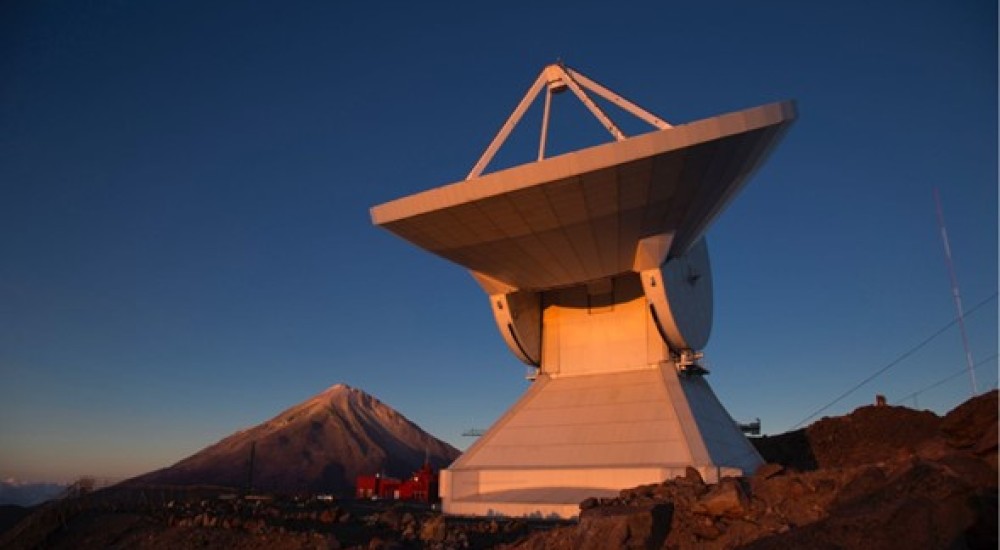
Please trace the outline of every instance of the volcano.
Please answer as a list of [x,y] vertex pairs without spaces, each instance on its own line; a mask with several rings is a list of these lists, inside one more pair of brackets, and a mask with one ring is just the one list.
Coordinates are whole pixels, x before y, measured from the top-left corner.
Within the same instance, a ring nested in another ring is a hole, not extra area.
[[396,477],[406,477],[427,462],[436,469],[448,466],[461,452],[429,434],[395,410],[364,391],[342,384],[337,384],[308,400],[284,411],[269,421],[231,435],[172,466],[133,478],[125,483],[131,485],[215,485],[246,488],[250,480],[251,446],[254,452],[252,483],[254,490],[292,493],[301,492],[352,495],[356,476],[378,473]]

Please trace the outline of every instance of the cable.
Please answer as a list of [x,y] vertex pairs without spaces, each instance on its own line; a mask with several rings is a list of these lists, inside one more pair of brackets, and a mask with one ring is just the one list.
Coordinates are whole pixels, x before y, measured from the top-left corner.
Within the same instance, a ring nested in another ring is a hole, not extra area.
[[[874,379],[906,359],[924,347],[953,326],[959,322],[957,317],[949,322],[923,341],[908,350],[886,365],[878,370],[842,394],[826,405],[817,410],[793,426],[790,430],[795,430],[859,389]],[[991,296],[978,303],[973,307],[964,313],[966,317],[970,315],[977,310],[997,297],[998,293],[994,292]]]
[[[964,367],[955,373],[950,374],[949,376],[910,394],[894,401],[894,403],[901,403],[911,398],[919,395],[929,390],[937,387],[963,374],[968,374],[968,367]],[[974,369],[988,362],[995,360],[998,356],[998,354],[994,354],[982,360],[973,365]]]

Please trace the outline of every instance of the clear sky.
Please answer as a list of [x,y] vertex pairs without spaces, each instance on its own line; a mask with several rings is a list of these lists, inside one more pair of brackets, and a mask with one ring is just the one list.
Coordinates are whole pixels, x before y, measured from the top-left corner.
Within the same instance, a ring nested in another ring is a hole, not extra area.
[[[803,2],[393,2],[14,2],[0,6],[0,479],[65,480],[84,474],[118,478],[162,467],[341,381],[367,390],[436,435],[464,448],[463,429],[487,426],[525,390],[524,367],[504,348],[481,290],[466,272],[371,225],[368,207],[463,178],[540,69],[557,58],[676,124],[783,99],[797,99],[800,117],[776,152],[709,232],[716,292],[716,324],[707,352],[712,386],[737,420],[760,418],[767,433],[784,431],[937,331],[955,316],[931,192],[939,186],[965,307],[993,297],[997,289],[997,5],[993,1]],[[961,339],[954,327],[824,414],[842,414],[883,394],[896,401],[964,368]],[[981,389],[997,385],[997,303],[995,297],[966,319]],[[556,102],[550,149],[561,152],[611,139],[571,97]],[[532,161],[540,108],[536,106],[491,168]],[[943,413],[970,395],[968,377],[961,375],[906,402]],[[628,132],[644,129],[627,115],[611,111]]]

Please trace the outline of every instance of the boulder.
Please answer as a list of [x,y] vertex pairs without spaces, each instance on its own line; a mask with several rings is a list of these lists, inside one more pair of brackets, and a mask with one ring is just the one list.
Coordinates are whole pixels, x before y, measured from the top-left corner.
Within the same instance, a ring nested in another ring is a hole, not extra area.
[[635,506],[624,505],[595,507],[582,512],[573,547],[581,550],[611,548],[634,549],[660,548],[668,535],[673,511],[673,505],[664,503]]
[[716,517],[741,517],[746,513],[749,503],[749,498],[738,480],[731,478],[724,478],[706,494],[699,499],[696,504],[696,511]]
[[327,508],[322,511],[319,515],[318,519],[321,523],[326,524],[330,524],[334,522],[336,518],[335,512],[331,509]]
[[688,466],[685,471],[684,480],[690,483],[699,484],[705,484],[702,476],[698,470],[690,466]]
[[785,466],[777,463],[766,463],[758,467],[753,476],[763,479],[768,479],[783,474],[785,471]]
[[420,539],[425,542],[440,542],[444,541],[447,535],[447,527],[444,516],[439,515],[427,519],[420,527]]

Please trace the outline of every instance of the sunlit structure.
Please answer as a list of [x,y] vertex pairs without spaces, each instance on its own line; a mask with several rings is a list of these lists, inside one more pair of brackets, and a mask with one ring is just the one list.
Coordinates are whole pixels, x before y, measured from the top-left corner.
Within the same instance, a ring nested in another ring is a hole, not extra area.
[[[446,514],[575,517],[582,498],[615,495],[620,489],[682,475],[689,465],[710,480],[755,469],[762,460],[708,386],[700,359],[712,326],[712,279],[704,233],[784,135],[796,115],[792,102],[775,103],[674,127],[570,68],[557,63],[544,69],[466,180],[372,207],[373,222],[422,248],[467,268],[486,293],[500,333],[514,355],[538,371],[526,394],[441,475],[441,494]],[[609,131],[616,141],[554,157],[544,158],[551,94],[567,90],[576,95]],[[485,175],[481,173],[533,100],[544,89],[546,94],[538,161]],[[655,130],[627,138],[588,94],[588,90],[648,122]]]

